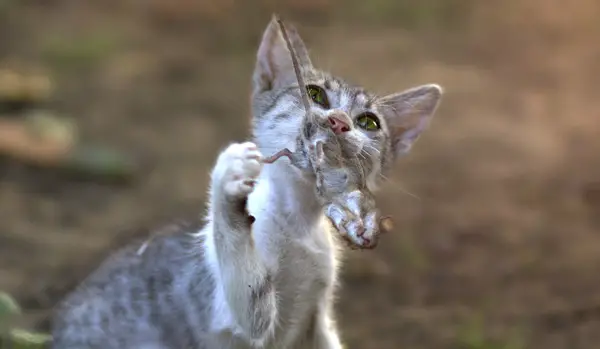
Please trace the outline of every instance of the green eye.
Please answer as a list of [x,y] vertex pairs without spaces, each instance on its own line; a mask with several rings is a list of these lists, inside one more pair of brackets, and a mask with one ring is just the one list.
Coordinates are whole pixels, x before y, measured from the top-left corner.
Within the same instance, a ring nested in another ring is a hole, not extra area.
[[368,131],[375,131],[379,129],[380,129],[380,125],[379,120],[376,115],[372,114],[374,113],[367,112],[360,115],[356,118],[356,124],[361,128]]
[[308,85],[306,88],[309,96],[312,100],[314,102],[326,109],[329,109],[329,104],[326,93],[321,87],[314,85]]

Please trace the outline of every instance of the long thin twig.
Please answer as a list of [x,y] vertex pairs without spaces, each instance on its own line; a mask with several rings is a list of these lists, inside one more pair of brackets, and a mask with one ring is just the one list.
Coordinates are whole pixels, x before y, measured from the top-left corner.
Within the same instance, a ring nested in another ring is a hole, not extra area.
[[[283,21],[276,13],[274,17],[279,26],[282,35],[288,49],[299,88],[305,113],[305,117],[304,122],[314,122],[311,112],[310,103],[306,90],[306,87],[300,67],[297,54],[288,35],[288,31]],[[324,173],[321,167],[324,160],[323,147],[322,139],[313,144],[310,139],[306,139],[307,135],[302,132],[303,141],[309,145],[310,152],[309,161],[317,177],[317,190],[321,195],[325,195]],[[284,156],[289,158],[295,164],[295,154],[286,148],[262,160],[266,163],[272,163]],[[381,217],[378,222],[379,230],[372,238],[377,238],[378,232],[388,232],[393,228],[393,223],[390,217]],[[359,244],[354,241],[347,239],[351,246],[358,248],[375,248],[376,242],[367,246]],[[364,238],[365,242],[371,239]]]
[[283,37],[290,54],[294,71],[296,76],[302,98],[303,105],[306,112],[307,116],[309,116],[310,110],[310,102],[306,93],[306,86],[300,69],[300,65],[298,61],[297,54],[294,49],[289,38],[287,30],[284,23],[278,15],[274,15],[275,18],[280,28]]
[[[278,24],[289,52],[293,67],[299,87],[303,105],[305,112],[305,118],[310,118],[310,102],[306,93],[306,86],[300,69],[300,65],[298,61],[297,55],[294,49],[288,34],[288,31],[283,21],[277,14],[274,14],[274,18]],[[289,149],[285,148],[270,156],[263,159],[263,162],[269,164],[273,163],[281,157],[288,157],[293,164],[295,159],[294,154]]]

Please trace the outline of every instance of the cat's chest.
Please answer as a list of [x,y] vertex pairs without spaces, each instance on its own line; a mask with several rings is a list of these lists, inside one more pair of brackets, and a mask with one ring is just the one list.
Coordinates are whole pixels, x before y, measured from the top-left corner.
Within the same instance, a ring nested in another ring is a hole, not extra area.
[[[335,266],[335,259],[333,246],[329,242],[319,239],[305,238],[289,242],[289,249],[280,256],[280,273],[284,275],[288,275],[298,284],[306,283],[305,287],[312,286],[318,287],[321,283],[328,284],[334,276],[332,273]],[[295,285],[301,287],[303,285]]]
[[280,263],[276,283],[279,290],[279,305],[281,317],[280,321],[298,321],[297,317],[302,317],[312,311],[323,298],[328,288],[333,286],[336,276],[336,259],[334,246],[325,236],[315,238],[309,237],[290,241],[288,249],[280,256]]

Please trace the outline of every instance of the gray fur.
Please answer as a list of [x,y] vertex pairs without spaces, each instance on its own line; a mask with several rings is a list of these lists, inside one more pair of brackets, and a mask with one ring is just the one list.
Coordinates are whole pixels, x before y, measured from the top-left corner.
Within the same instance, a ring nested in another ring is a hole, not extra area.
[[[251,348],[342,349],[332,312],[339,262],[339,245],[328,221],[324,216],[324,204],[317,195],[315,173],[292,166],[286,159],[265,166],[262,154],[270,155],[284,148],[298,150],[307,157],[307,153],[298,142],[300,132],[314,132],[326,127],[324,121],[333,113],[341,114],[352,124],[359,113],[370,111],[380,117],[381,130],[367,132],[353,125],[351,130],[325,145],[326,161],[354,159],[344,162],[347,172],[364,177],[369,190],[375,190],[383,172],[390,168],[397,157],[407,152],[431,119],[439,101],[441,90],[437,85],[425,85],[404,93],[380,97],[314,68],[302,41],[294,28],[290,32],[290,38],[298,55],[306,83],[318,85],[326,90],[331,107],[327,110],[312,103],[316,129],[304,128],[302,122],[304,112],[289,53],[274,19],[266,29],[258,51],[252,91],[253,142],[231,144],[220,153],[212,172],[206,223],[203,227],[184,226],[140,244],[133,244],[116,253],[65,299],[55,312],[53,331],[55,349],[118,348],[165,349],[247,349]],[[322,181],[329,190],[343,192],[345,181],[329,176]],[[343,150],[333,152],[327,147],[334,143]]]
[[203,251],[199,247],[202,241],[192,234],[198,226],[189,224],[177,224],[166,228],[170,231],[166,234],[158,234],[145,248],[144,253],[138,254],[141,244],[128,246],[114,254],[93,273],[56,309],[53,324],[53,348],[151,348],[209,348],[201,344],[210,312],[210,300],[215,281],[203,263]]

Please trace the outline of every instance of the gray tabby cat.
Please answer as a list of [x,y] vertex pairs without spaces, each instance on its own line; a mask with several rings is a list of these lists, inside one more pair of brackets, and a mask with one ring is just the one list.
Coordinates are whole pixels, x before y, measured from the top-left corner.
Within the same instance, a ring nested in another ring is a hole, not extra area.
[[114,349],[129,348],[152,349],[293,348],[342,349],[332,311],[339,264],[338,242],[315,191],[315,174],[291,165],[287,158],[265,166],[263,154],[273,154],[284,148],[294,149],[305,116],[300,93],[307,93],[311,100],[311,111],[318,116],[317,122],[328,125],[341,143],[357,149],[355,165],[366,175],[368,190],[375,190],[385,172],[390,169],[397,158],[408,151],[430,121],[440,100],[442,89],[437,85],[425,85],[400,93],[379,97],[314,68],[303,43],[295,30],[291,31],[290,39],[297,54],[307,86],[306,91],[299,91],[290,55],[274,18],[265,31],[258,51],[253,80],[252,104],[254,142],[232,143],[220,154],[212,171],[209,196],[210,200],[206,223],[203,227],[173,226],[170,232],[158,235],[141,245],[131,245],[116,253],[65,299],[56,311],[53,323],[53,349]]

